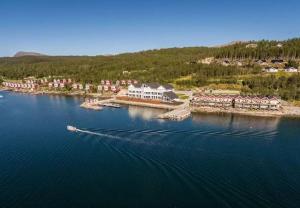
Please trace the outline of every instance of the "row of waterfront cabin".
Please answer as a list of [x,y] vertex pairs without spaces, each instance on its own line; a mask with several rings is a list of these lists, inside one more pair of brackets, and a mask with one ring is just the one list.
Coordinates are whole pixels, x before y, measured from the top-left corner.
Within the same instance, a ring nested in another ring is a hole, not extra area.
[[110,85],[112,86],[106,85],[98,85],[97,88],[98,91],[110,91],[115,93],[120,91],[120,87],[117,85]]
[[[132,83],[136,84],[139,82],[135,80],[120,80],[122,81],[117,80],[115,84],[115,86],[112,81],[108,80],[102,80],[100,85],[97,87],[98,91],[110,91],[117,92],[120,90],[119,86],[128,84],[129,85]],[[59,80],[61,79],[54,79],[53,82],[51,82],[48,84],[49,88],[64,88],[65,86],[65,84],[71,84],[72,82],[72,80],[70,79],[66,80],[68,79]],[[87,84],[84,86],[81,84],[77,83],[73,83],[72,85],[72,89],[75,90],[83,90],[90,91],[93,85],[89,84]]]
[[53,82],[54,83],[59,83],[57,84],[61,83],[66,84],[71,84],[72,83],[72,79],[68,78],[70,79],[61,79],[63,80],[58,79],[54,79]]
[[[262,70],[265,72],[272,73],[276,73],[280,71],[281,70],[275,67],[267,67]],[[288,73],[296,73],[300,71],[296,68],[292,67],[287,67],[289,68],[284,68],[286,69],[282,70]]]
[[[125,85],[136,84],[139,82],[136,80],[117,80],[115,83],[115,85],[119,86],[120,85]],[[101,80],[101,85],[113,85],[113,81],[109,80]]]
[[281,101],[279,98],[275,97],[267,97],[245,96],[229,96],[207,95],[197,95],[199,96],[194,96],[192,100],[191,99],[191,104],[192,106],[211,107],[222,107],[227,108],[231,107],[241,109],[274,110],[279,110],[281,106]]
[[[120,91],[120,90],[119,86],[115,85],[98,85],[97,88],[98,91],[109,91],[116,92]],[[93,87],[94,86],[90,84],[86,84],[84,87],[82,84],[75,83],[72,85],[72,89],[75,90],[81,90],[90,91]]]
[[232,107],[233,105],[233,97],[231,96],[215,96],[204,95],[200,96],[194,96],[191,102],[191,104],[196,105],[194,106],[200,105],[198,106],[216,107]]
[[279,98],[275,97],[259,97],[253,96],[255,97],[245,96],[239,96],[234,99],[234,106],[235,108],[246,109],[252,109],[271,110],[279,110],[281,106],[281,101]]
[[3,85],[6,87],[18,89],[33,89],[37,88],[38,85],[36,84],[30,84],[32,83],[28,84],[20,83],[7,82],[3,82]]
[[48,82],[48,87],[51,88],[65,88],[65,83],[61,82],[62,83],[54,82],[50,82],[49,84]]

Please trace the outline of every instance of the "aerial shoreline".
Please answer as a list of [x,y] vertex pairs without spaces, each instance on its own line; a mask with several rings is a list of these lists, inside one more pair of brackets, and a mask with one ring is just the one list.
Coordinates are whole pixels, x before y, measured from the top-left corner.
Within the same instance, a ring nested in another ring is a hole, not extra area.
[[[290,106],[282,106],[281,111],[272,111],[250,110],[243,110],[230,108],[230,109],[215,108],[203,107],[190,107],[191,113],[194,114],[204,114],[202,113],[209,114],[235,114],[248,116],[259,117],[283,117],[296,118],[300,118],[300,107]],[[102,95],[93,93],[75,92],[69,92],[47,91],[34,91],[34,92],[26,90],[18,90],[0,87],[0,91],[6,91],[10,92],[21,93],[31,95],[46,95],[50,96],[53,95],[62,96],[81,97],[83,98],[88,97],[105,99],[109,99],[113,98],[113,96]],[[137,106],[149,108],[154,108],[167,110],[171,111],[177,109],[177,107],[173,105],[163,104],[156,104],[144,102],[137,102],[119,99],[115,96],[114,99],[110,102],[118,104],[132,106]],[[99,108],[89,107],[82,105],[83,108],[94,110],[99,110]]]

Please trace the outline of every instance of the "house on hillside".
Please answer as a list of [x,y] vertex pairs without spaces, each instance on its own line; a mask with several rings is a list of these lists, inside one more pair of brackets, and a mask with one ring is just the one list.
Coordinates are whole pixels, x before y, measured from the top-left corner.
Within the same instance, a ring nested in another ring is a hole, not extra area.
[[255,63],[261,66],[268,66],[268,62],[265,60],[258,60],[256,61],[255,62]]
[[247,44],[246,47],[247,48],[257,48],[258,46],[258,45],[254,43],[249,43],[251,44]]
[[120,90],[119,86],[115,85],[111,85],[110,90],[115,93],[119,92]]
[[243,66],[243,63],[240,61],[236,61],[235,64],[237,66]]
[[85,91],[90,91],[92,89],[92,85],[90,84],[86,84],[85,87]]
[[72,89],[75,90],[77,90],[79,86],[78,85],[77,83],[73,83],[72,85]]
[[197,62],[200,63],[209,65],[214,61],[214,57],[208,57],[199,61]]
[[103,88],[103,90],[107,92],[108,91],[110,90],[110,85],[104,85]]
[[228,60],[224,60],[222,63],[223,66],[230,66],[230,62]]
[[59,83],[57,82],[54,83],[54,88],[58,88],[59,87]]
[[264,72],[271,73],[277,73],[279,71],[278,68],[272,67],[265,67],[267,68],[263,69]]
[[282,48],[283,46],[283,44],[282,43],[278,43],[276,46],[279,48]]
[[274,64],[279,65],[284,63],[284,60],[282,59],[275,59],[271,60],[271,63]]
[[287,69],[286,67],[284,71],[288,73],[297,73],[298,71],[298,69],[293,67],[287,67]]
[[48,82],[48,87],[51,88],[55,87],[54,86],[54,85],[51,81],[49,84]]
[[98,85],[97,87],[97,91],[100,92],[103,90],[103,86],[102,85]]

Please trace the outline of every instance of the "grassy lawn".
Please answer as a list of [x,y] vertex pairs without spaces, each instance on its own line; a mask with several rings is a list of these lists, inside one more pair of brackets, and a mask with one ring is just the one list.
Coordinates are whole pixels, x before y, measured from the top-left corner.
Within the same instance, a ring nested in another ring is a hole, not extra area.
[[180,98],[178,99],[184,100],[186,100],[190,97],[184,94],[178,94],[176,95]]
[[298,100],[296,101],[291,102],[294,103],[292,104],[298,107],[300,107],[300,100]]

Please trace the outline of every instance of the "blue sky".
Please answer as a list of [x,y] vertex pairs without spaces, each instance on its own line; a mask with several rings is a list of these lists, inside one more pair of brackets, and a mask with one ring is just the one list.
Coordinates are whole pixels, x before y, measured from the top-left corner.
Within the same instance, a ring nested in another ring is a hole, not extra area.
[[146,0],[111,0],[107,1],[95,0],[25,0],[0,0],[0,56],[11,56],[18,51],[34,51],[52,55],[89,55],[112,54],[158,48],[193,46],[208,46],[222,44],[236,40],[280,39],[279,40],[295,37],[300,37],[300,1],[296,0],[226,0]]

